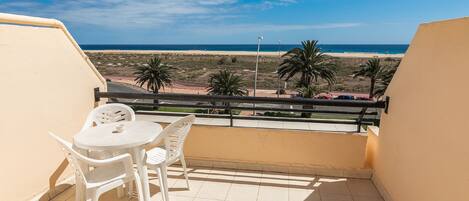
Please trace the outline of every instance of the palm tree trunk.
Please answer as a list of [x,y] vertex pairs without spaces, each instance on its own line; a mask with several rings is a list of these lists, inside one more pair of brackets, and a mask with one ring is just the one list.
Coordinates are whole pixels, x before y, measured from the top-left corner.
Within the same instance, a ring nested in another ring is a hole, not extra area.
[[371,78],[370,87],[369,98],[372,99],[374,95],[374,88],[376,80],[375,78]]
[[[159,100],[157,99],[153,99],[153,104],[154,104],[153,108],[154,110],[158,110],[159,108]],[[158,90],[154,90],[156,91],[152,92],[156,95],[159,93]]]
[[301,75],[300,82],[300,86],[297,86],[300,88],[307,87],[309,84],[307,80],[306,75],[304,73]]

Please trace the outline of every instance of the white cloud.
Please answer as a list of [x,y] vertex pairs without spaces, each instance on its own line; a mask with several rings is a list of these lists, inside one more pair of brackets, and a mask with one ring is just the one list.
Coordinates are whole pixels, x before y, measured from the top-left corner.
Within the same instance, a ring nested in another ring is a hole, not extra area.
[[154,26],[173,23],[176,24],[182,21],[187,21],[200,19],[211,20],[224,19],[239,15],[240,11],[248,7],[254,8],[257,6],[269,7],[285,5],[295,3],[295,0],[275,0],[273,1],[261,0],[255,3],[243,3],[236,0],[95,0],[76,0],[72,1],[66,0],[56,0],[51,3],[42,3],[31,0],[12,1],[0,4],[0,10],[23,14],[57,18],[69,23],[80,24],[88,24],[111,27]]
[[72,0],[55,0],[47,4],[36,1],[29,0],[18,0],[0,4],[0,10],[30,15],[57,18],[71,24],[88,25],[94,25],[102,27],[108,27],[116,29],[141,28],[160,28],[166,25],[178,30],[196,33],[222,34],[243,33],[251,32],[254,33],[284,31],[326,29],[347,28],[361,26],[357,23],[302,24],[227,24],[227,19],[240,18],[244,15],[249,15],[249,11],[260,9],[268,9],[278,6],[286,6],[297,3],[297,0],[259,0],[253,3],[249,3],[239,0]]

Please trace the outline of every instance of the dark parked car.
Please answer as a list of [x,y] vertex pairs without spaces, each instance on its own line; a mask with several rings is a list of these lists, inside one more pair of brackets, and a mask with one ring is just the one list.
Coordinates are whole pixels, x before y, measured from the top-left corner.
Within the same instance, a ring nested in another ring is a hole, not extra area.
[[356,98],[354,96],[350,95],[340,95],[334,99],[339,100],[353,100]]

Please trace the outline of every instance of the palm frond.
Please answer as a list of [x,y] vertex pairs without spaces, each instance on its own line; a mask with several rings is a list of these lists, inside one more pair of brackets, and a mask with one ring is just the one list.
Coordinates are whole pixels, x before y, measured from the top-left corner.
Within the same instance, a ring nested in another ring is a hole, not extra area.
[[330,84],[335,84],[335,72],[333,68],[332,69],[333,64],[327,60],[326,56],[323,54],[318,46],[318,41],[314,40],[301,41],[302,48],[294,48],[289,51],[282,56],[283,60],[280,64],[277,71],[279,77],[287,81],[298,74],[300,74],[300,86],[308,86],[319,79],[324,79]]
[[146,89],[155,93],[158,93],[158,91],[166,86],[170,86],[172,83],[171,74],[170,72],[172,68],[162,62],[160,58],[154,57],[148,61],[147,65],[137,67],[135,72],[134,72],[136,84],[141,87],[146,85]]

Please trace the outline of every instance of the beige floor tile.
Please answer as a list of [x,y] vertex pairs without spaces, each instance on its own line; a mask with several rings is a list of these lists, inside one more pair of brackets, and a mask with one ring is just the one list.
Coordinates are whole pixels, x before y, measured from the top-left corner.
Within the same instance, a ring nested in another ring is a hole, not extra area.
[[268,186],[272,186],[288,188],[289,181],[288,178],[288,174],[276,173],[267,172],[263,172],[262,174],[261,181],[261,185]]
[[192,201],[221,201],[219,200],[210,199],[200,198],[196,198]]
[[289,178],[289,183],[288,183],[290,188],[294,188],[311,189],[313,188],[315,183],[317,179],[317,177],[312,175],[306,175],[294,174],[290,174],[288,178]]
[[226,200],[229,201],[256,201],[259,189],[259,185],[236,184],[232,184],[228,193]]
[[[169,198],[170,201],[193,201],[194,199],[193,197],[189,197],[177,196],[170,195]],[[156,199],[154,198],[150,199],[153,201],[163,201],[162,197],[160,196],[159,195]]]
[[317,184],[319,191],[321,195],[344,195],[351,196],[351,194],[346,184],[347,179],[341,178],[335,178],[321,177],[316,184]]
[[189,181],[190,189],[187,189],[187,186],[185,180],[178,180],[169,190],[169,195],[177,196],[190,197],[195,197],[200,190],[204,182],[204,181],[191,180]]
[[213,169],[207,168],[194,168],[193,170],[188,173],[188,176],[191,180],[191,178],[198,179],[202,179],[207,178],[212,170]]
[[256,185],[260,184],[262,175],[262,172],[256,171],[252,171],[241,170],[237,171],[235,176],[233,179],[233,183],[244,184]]
[[347,195],[322,195],[321,193],[321,201],[354,201],[351,196]]
[[303,189],[289,188],[289,201],[321,201],[320,198],[319,192],[317,190],[311,189]]
[[373,184],[370,180],[358,179],[351,179],[347,181],[348,188],[349,188],[353,197],[359,196],[368,197],[376,197],[380,198],[381,196]]
[[124,196],[120,198],[117,197],[117,192],[114,188],[114,190],[109,191],[105,193],[100,196],[99,200],[104,201],[126,201],[130,199],[126,196]]
[[237,176],[245,176],[256,177],[261,178],[263,173],[262,171],[248,170],[237,170],[236,174],[234,175]]
[[[350,179],[338,177],[330,177],[296,174],[285,174],[281,173],[225,169],[197,168],[190,170],[190,190],[187,189],[186,183],[182,173],[182,168],[175,166],[170,168],[168,172],[170,187],[169,192],[171,201],[278,201],[384,201],[371,181],[366,179]],[[162,199],[157,178],[153,175],[150,184],[153,201],[161,201]],[[55,198],[54,201],[74,201],[74,189],[73,187]],[[118,199],[115,189],[103,195],[101,201],[119,201],[130,200],[126,197]]]
[[289,196],[288,188],[277,187],[267,186],[263,186],[261,185],[259,189],[258,200],[256,201],[287,201]]
[[199,192],[196,197],[199,198],[210,199],[221,200],[225,200],[231,185],[231,183],[211,182],[205,182],[202,186]]
[[236,170],[224,169],[213,169],[206,178],[209,180],[211,180],[219,182],[230,182],[234,179],[236,172]]
[[353,200],[356,201],[384,201],[384,199],[380,197],[374,197],[358,196],[353,196]]

